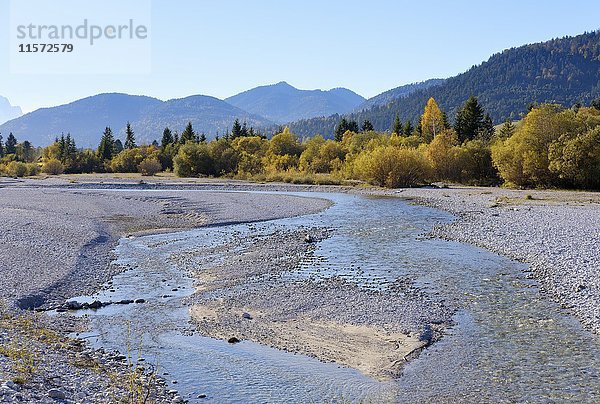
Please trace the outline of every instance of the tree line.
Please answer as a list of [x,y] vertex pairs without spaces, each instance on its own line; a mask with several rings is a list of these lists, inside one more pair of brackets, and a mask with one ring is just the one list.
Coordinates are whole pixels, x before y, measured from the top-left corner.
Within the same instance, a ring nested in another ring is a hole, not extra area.
[[417,122],[402,122],[397,114],[386,132],[376,132],[369,120],[358,122],[342,117],[336,126],[334,140],[327,140],[319,135],[302,140],[287,128],[281,128],[270,139],[237,119],[223,137],[208,141],[204,134],[196,132],[190,122],[180,135],[165,127],[160,143],[156,141],[149,145],[138,145],[131,125],[127,124],[124,144],[114,137],[110,127],[105,129],[97,149],[78,149],[71,134],[57,138],[53,144],[43,149],[34,149],[28,142],[18,143],[11,133],[4,144],[0,136],[0,171],[9,175],[35,175],[41,170],[49,174],[103,172],[139,172],[146,176],[169,170],[179,177],[220,176],[244,179],[318,183],[339,183],[358,180],[385,187],[419,186],[437,181],[445,181],[476,185],[506,185],[522,187],[554,187],[588,189],[600,189],[600,101],[594,101],[588,106],[577,105],[567,108],[553,104],[529,105],[529,111],[520,122],[507,121],[496,127],[476,97],[472,96],[461,105],[450,126],[448,116],[432,97],[427,101]]

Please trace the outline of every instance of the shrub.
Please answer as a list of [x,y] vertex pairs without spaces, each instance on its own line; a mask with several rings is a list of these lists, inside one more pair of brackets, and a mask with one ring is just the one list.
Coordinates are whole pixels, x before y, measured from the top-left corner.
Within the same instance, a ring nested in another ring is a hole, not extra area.
[[40,170],[40,168],[38,164],[36,163],[27,163],[26,166],[27,166],[27,170],[26,175],[29,176],[35,176],[39,174]]
[[43,166],[43,172],[50,175],[58,175],[63,173],[64,171],[64,165],[57,159],[51,159],[47,161],[46,161]]
[[147,158],[140,163],[138,167],[139,172],[144,176],[152,176],[161,171],[162,170],[162,166],[160,162],[157,158]]
[[582,134],[574,136],[568,134],[564,135],[557,141],[550,145],[550,151],[549,155],[550,161],[549,170],[558,175],[563,184],[567,186],[588,189],[600,189],[600,128],[597,127]]
[[380,146],[371,151],[367,151],[360,154],[354,162],[354,171],[360,178],[376,185],[391,188],[416,186],[425,183],[431,172],[431,167],[421,151],[417,149],[403,148],[391,146]]
[[174,159],[174,171],[177,176],[182,177],[191,177],[206,176],[214,174],[213,167],[213,162],[207,145],[203,143],[198,144],[191,142],[187,142],[186,144],[180,147],[178,152]]
[[114,172],[129,173],[138,172],[138,167],[142,161],[148,158],[158,158],[158,150],[152,146],[143,146],[124,150],[113,158],[110,163],[110,169]]
[[22,162],[12,161],[7,165],[6,169],[7,173],[9,176],[18,177],[22,177],[26,175],[27,173],[27,165]]

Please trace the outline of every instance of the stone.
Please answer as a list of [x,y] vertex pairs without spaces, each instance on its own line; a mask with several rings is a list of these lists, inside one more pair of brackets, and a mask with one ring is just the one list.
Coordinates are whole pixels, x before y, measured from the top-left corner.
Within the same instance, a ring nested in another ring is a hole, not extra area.
[[103,306],[102,302],[98,300],[95,300],[89,304],[89,308],[92,309],[98,309],[102,307]]
[[66,308],[70,310],[78,310],[82,309],[83,305],[80,303],[76,301],[67,301],[66,304]]
[[59,400],[63,400],[66,398],[65,394],[62,390],[54,388],[52,389],[50,389],[47,394],[51,398]]
[[145,299],[139,298],[141,299],[137,299],[133,302],[137,304],[145,303]]
[[238,343],[241,341],[237,338],[235,337],[231,337],[228,339],[228,343],[233,344]]
[[196,397],[199,399],[202,399],[207,398],[207,395],[205,394],[200,394]]
[[242,318],[249,320],[252,320],[253,319],[251,315],[249,313],[245,312],[242,314]]
[[305,242],[310,243],[314,242],[316,240],[309,234],[307,234],[304,239]]

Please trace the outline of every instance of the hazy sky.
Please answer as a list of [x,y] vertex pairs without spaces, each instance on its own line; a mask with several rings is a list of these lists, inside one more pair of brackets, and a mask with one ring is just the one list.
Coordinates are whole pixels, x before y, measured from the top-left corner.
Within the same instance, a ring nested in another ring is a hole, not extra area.
[[[301,89],[347,87],[368,98],[393,87],[430,78],[454,76],[505,48],[600,29],[600,1],[528,1],[524,0],[482,1],[397,1],[391,0],[345,1],[224,0],[200,1],[153,0],[151,32],[152,65],[150,74],[106,75],[10,75],[8,59],[8,29],[0,28],[0,93],[27,112],[40,107],[61,104],[101,92],[121,92],[147,95],[165,99],[204,94],[224,98],[255,86],[285,81]],[[9,0],[0,0],[0,27],[8,27]]]

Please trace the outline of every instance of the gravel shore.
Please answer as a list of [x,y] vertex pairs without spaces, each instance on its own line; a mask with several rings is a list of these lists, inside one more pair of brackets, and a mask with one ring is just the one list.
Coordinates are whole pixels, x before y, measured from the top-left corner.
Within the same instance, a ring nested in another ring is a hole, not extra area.
[[560,304],[574,315],[590,330],[600,334],[600,193],[565,191],[528,191],[491,188],[470,188],[463,187],[452,189],[410,189],[397,192],[400,197],[415,198],[416,202],[449,211],[459,218],[450,224],[436,227],[432,236],[476,245],[491,251],[528,264],[533,277],[539,280],[543,293]]

